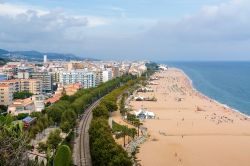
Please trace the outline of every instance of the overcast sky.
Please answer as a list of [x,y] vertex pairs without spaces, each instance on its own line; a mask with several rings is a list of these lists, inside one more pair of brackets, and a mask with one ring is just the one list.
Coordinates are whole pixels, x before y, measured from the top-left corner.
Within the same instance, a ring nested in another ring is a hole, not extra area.
[[11,50],[36,50],[46,52],[72,53],[80,56],[105,59],[137,59],[160,60],[250,60],[250,0],[139,0],[38,0],[0,0],[0,48]]

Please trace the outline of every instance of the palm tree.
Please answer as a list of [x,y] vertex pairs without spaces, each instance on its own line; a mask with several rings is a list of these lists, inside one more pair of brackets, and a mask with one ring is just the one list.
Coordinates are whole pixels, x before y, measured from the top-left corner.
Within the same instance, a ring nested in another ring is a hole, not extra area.
[[129,136],[134,139],[135,135],[137,134],[137,130],[134,128],[130,128],[129,131]]
[[129,128],[126,126],[121,126],[121,130],[124,141],[124,146],[123,144],[124,148],[126,144],[125,143],[125,138],[127,134],[128,136],[129,132]]
[[137,128],[137,132],[139,138],[139,129],[142,124],[139,119],[135,119],[134,122],[134,124]]

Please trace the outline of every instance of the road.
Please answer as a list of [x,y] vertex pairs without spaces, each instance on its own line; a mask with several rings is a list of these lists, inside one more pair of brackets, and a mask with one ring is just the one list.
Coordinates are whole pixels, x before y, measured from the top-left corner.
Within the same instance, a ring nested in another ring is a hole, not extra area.
[[99,99],[86,109],[81,119],[77,128],[78,134],[78,135],[75,140],[73,155],[73,157],[74,165],[81,166],[90,166],[92,165],[90,152],[89,141],[89,134],[88,132],[89,128],[92,118],[92,111],[99,103],[101,99]]

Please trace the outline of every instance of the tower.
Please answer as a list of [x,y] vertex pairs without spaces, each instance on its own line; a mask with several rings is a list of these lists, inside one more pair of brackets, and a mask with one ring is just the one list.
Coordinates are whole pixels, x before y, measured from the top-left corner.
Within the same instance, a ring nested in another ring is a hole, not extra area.
[[47,63],[47,55],[44,55],[44,63]]

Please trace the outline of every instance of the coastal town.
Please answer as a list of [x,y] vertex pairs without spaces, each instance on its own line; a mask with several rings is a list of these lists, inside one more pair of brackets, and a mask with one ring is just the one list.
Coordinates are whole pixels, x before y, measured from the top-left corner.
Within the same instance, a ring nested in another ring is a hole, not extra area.
[[168,0],[83,0],[0,0],[0,166],[250,166],[250,44],[250,0],[207,0],[203,1],[191,0],[172,1]]
[[[75,126],[77,122],[71,121],[71,117],[77,121],[75,112],[69,111],[73,115],[67,114],[64,119],[68,122],[64,125],[59,125],[56,119],[60,118],[61,115],[45,115],[47,110],[50,109],[52,114],[55,112],[53,108],[60,104],[57,103],[65,103],[62,98],[74,96],[80,91],[84,92],[83,95],[90,95],[88,89],[98,88],[104,86],[115,80],[132,76],[135,77],[140,77],[147,69],[145,61],[60,61],[50,60],[45,54],[43,62],[36,62],[24,60],[8,62],[0,67],[0,95],[1,117],[5,119],[9,116],[12,120],[11,128],[17,124],[21,126],[20,129],[30,138],[23,140],[30,146],[30,150],[24,147],[23,148],[21,153],[26,153],[24,159],[28,157],[28,161],[35,162],[36,164],[49,164],[48,155],[46,151],[49,141],[53,135],[57,133],[55,140],[58,144],[62,141],[66,140],[70,137],[70,144],[72,144],[72,133],[79,134],[83,131],[73,131],[71,128]],[[98,96],[102,95],[103,92],[99,89]],[[123,83],[119,81],[117,86]],[[1,123],[5,124],[4,119]],[[18,152],[13,151],[14,155]],[[83,111],[84,111],[84,108],[79,108]],[[81,119],[81,115],[79,115],[79,120]],[[52,153],[52,157],[56,154]],[[87,93],[83,91],[87,90]]]
[[[10,62],[0,67],[0,85],[1,89],[0,98],[0,105],[8,106],[6,111],[14,115],[23,114],[29,114],[33,112],[41,112],[44,108],[46,104],[52,104],[58,101],[64,94],[68,95],[72,95],[82,88],[86,89],[95,87],[110,80],[121,76],[125,74],[130,74],[139,76],[146,71],[145,62],[107,61],[49,61],[47,55],[44,55],[44,59],[43,63],[39,62],[32,62],[24,61]],[[15,98],[15,94],[19,94],[23,92],[31,94],[21,99]]]
[[[0,87],[1,93],[1,116],[12,117],[12,127],[19,124],[29,138],[24,140],[29,147],[28,149],[23,147],[22,152],[27,155],[21,157],[33,165],[50,165],[57,162],[61,163],[63,159],[57,159],[61,147],[68,148],[68,164],[81,165],[99,165],[115,162],[107,156],[102,156],[106,145],[117,146],[117,155],[124,154],[125,156],[119,159],[119,164],[149,166],[155,164],[162,166],[166,164],[177,165],[213,165],[225,163],[229,166],[237,164],[226,156],[236,155],[243,166],[248,165],[249,161],[247,155],[249,151],[249,136],[250,120],[248,116],[240,113],[202,94],[194,88],[190,79],[183,71],[179,69],[144,61],[51,61],[44,54],[44,62],[19,61],[7,63],[0,67],[1,75]],[[189,158],[190,151],[203,160],[199,160],[195,157]],[[216,145],[220,150],[213,148],[215,143],[216,138]],[[97,147],[94,143],[104,142]],[[102,127],[95,124],[98,120]],[[243,149],[245,155],[240,155]],[[210,158],[217,158],[216,162]],[[112,141],[107,143],[106,139]],[[151,160],[152,156],[156,160]],[[106,158],[105,162],[102,158]]]

